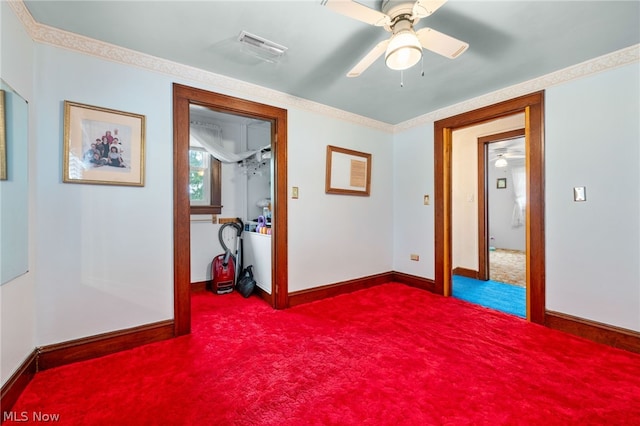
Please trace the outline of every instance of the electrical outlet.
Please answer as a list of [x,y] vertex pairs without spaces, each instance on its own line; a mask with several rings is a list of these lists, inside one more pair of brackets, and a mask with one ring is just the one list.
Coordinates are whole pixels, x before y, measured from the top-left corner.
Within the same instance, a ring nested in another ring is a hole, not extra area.
[[429,205],[430,203],[430,196],[428,195],[424,195],[424,205]]
[[293,188],[292,186],[292,199],[298,199],[299,197],[299,191],[298,187],[294,186]]
[[411,254],[410,257],[411,260],[414,261],[419,261],[419,255],[417,254]]

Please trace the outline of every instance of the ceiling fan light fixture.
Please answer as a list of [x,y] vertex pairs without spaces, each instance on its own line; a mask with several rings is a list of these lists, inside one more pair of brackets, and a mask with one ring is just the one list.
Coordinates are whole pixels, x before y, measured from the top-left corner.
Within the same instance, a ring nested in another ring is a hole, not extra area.
[[394,25],[394,33],[387,47],[385,55],[385,62],[388,67],[393,70],[404,70],[410,68],[419,62],[422,57],[422,46],[410,22],[406,20],[401,20]]
[[496,168],[503,168],[507,166],[508,164],[507,160],[505,158],[501,157],[496,160],[495,164],[494,164]]

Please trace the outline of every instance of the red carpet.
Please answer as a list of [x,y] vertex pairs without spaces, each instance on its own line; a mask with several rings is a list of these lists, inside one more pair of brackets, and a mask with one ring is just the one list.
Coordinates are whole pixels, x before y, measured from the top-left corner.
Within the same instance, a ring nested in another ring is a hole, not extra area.
[[59,424],[72,425],[513,425],[614,425],[637,424],[640,417],[640,355],[603,346],[525,322],[521,319],[398,284],[389,284],[277,312],[256,297],[244,299],[237,293],[221,296],[205,293],[193,295],[193,334],[97,359],[38,373],[12,410],[33,419],[33,413],[59,414]]

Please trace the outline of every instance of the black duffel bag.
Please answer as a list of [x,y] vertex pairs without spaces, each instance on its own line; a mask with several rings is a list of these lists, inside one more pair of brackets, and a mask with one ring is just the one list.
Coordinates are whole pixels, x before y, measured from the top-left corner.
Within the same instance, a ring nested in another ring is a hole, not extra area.
[[253,292],[256,286],[256,282],[253,276],[252,269],[252,265],[248,265],[243,271],[237,284],[236,285],[236,289],[243,297],[248,298]]

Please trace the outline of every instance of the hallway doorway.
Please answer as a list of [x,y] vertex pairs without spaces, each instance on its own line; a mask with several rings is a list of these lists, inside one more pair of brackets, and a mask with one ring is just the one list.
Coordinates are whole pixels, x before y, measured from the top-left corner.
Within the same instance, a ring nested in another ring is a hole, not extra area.
[[526,167],[525,128],[513,131],[490,135],[478,139],[479,169],[479,180],[484,186],[484,204],[479,206],[479,226],[483,228],[483,232],[479,234],[479,251],[485,254],[484,258],[488,265],[480,268],[489,273],[485,279],[526,288]]
[[[466,301],[526,318],[526,242],[524,210],[526,205],[525,142],[525,115],[520,113],[453,131],[452,148],[452,295]],[[518,208],[514,207],[517,200]]]
[[525,114],[525,143],[527,180],[526,191],[527,202],[525,210],[526,224],[526,319],[544,325],[545,311],[544,289],[545,285],[544,226],[544,195],[543,108],[544,92],[539,92],[435,122],[434,130],[435,194],[435,285],[436,291],[446,296],[452,296],[452,244],[452,155],[454,130],[466,128],[517,114]]

